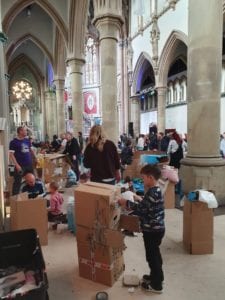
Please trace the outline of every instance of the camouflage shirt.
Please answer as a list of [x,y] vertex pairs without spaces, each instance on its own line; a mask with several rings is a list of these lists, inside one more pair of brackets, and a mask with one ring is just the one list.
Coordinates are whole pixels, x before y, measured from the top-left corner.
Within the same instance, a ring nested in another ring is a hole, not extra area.
[[159,231],[164,231],[165,229],[164,216],[164,202],[161,190],[158,186],[157,186],[150,188],[146,193],[142,201],[138,203],[134,203],[130,201],[127,201],[127,207],[131,209],[132,210],[134,215],[138,215],[140,219],[142,231],[152,232]]

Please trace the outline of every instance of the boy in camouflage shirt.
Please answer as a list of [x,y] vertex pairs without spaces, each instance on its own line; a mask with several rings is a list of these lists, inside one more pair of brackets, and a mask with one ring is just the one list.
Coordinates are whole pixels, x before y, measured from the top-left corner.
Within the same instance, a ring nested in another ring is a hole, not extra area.
[[160,188],[157,184],[162,172],[160,170],[156,165],[147,165],[142,168],[141,173],[143,177],[145,188],[148,189],[143,199],[140,203],[134,203],[130,201],[122,199],[119,200],[119,204],[128,208],[132,210],[134,215],[138,215],[140,219],[144,242],[146,254],[146,259],[149,265],[150,270],[150,274],[143,276],[142,288],[145,290],[156,293],[162,293],[163,289],[162,284],[164,280],[164,276],[162,268],[162,263],[163,263],[159,247],[163,238],[165,233],[164,212],[164,202]]

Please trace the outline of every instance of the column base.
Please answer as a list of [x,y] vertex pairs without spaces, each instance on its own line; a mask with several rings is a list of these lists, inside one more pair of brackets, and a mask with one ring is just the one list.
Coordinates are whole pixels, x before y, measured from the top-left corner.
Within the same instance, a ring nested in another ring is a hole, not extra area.
[[210,190],[214,192],[218,201],[220,205],[225,204],[225,186],[224,182],[225,166],[225,160],[219,157],[213,158],[194,158],[188,157],[183,159],[181,163],[180,175],[181,177],[183,190],[185,194],[196,189],[201,189]]

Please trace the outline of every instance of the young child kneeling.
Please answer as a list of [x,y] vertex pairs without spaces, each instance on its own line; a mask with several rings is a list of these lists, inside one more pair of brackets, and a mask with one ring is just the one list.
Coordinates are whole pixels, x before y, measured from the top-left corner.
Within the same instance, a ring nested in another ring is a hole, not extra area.
[[62,215],[62,205],[64,201],[64,200],[61,194],[58,192],[59,186],[56,182],[52,182],[49,184],[50,200],[50,206],[48,209],[48,221],[51,222],[55,222],[57,216]]
[[157,184],[162,172],[160,170],[156,165],[147,165],[142,168],[141,172],[144,182],[145,188],[148,189],[142,201],[138,203],[135,203],[128,200],[122,199],[118,200],[120,205],[132,210],[134,214],[139,216],[141,222],[141,226],[143,234],[144,243],[146,254],[146,259],[148,263],[150,270],[150,275],[143,275],[142,287],[144,290],[157,293],[162,293],[163,289],[162,285],[164,280],[164,276],[162,268],[162,263],[163,263],[159,247],[163,238],[165,233],[164,214],[164,203],[161,191]]

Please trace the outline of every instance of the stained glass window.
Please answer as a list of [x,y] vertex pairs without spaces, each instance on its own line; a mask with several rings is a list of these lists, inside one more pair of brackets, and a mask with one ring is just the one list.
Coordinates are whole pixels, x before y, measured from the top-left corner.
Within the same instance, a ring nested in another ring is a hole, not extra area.
[[92,37],[89,37],[87,40],[86,44],[85,53],[86,64],[85,65],[84,84],[87,85],[93,85],[98,83],[98,58],[97,45],[95,41]]

